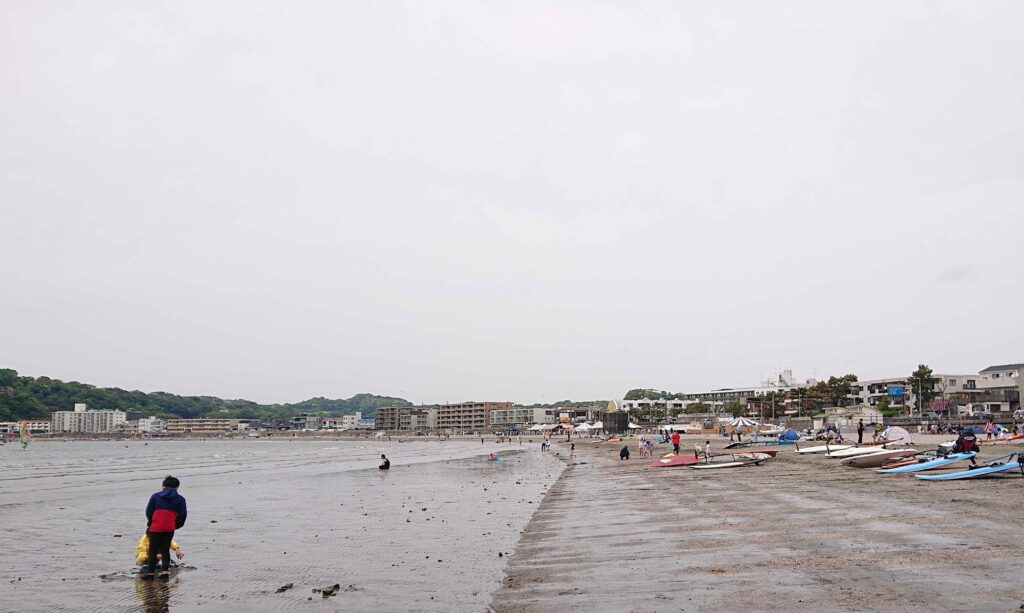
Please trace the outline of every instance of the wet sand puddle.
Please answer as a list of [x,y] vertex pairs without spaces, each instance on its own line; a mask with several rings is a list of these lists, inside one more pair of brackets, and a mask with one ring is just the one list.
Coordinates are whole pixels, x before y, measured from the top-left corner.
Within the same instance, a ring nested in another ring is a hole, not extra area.
[[[369,610],[444,611],[485,609],[501,579],[510,554],[535,508],[566,465],[549,453],[468,442],[387,444],[342,441],[328,445],[306,442],[161,442],[148,445],[107,443],[39,444],[34,450],[55,446],[37,457],[37,466],[19,456],[20,466],[0,477],[0,523],[20,538],[7,541],[0,557],[0,580],[5,581],[3,608],[21,611],[142,611]],[[145,529],[145,501],[169,471],[182,479],[181,493],[189,500],[189,522],[175,537],[186,551],[186,567],[165,583],[136,581],[131,574],[135,542]],[[376,459],[382,451],[393,460],[392,471],[376,470]],[[479,455],[493,450],[502,453],[502,461],[489,462]],[[338,584],[338,592],[327,597],[312,590]],[[95,455],[70,464],[64,454]],[[277,589],[291,582],[292,588],[278,593]]]

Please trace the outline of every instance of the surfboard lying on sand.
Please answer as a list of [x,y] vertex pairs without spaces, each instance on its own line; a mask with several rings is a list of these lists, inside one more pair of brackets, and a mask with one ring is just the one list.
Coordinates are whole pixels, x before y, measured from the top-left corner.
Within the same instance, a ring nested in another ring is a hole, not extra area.
[[834,451],[838,451],[846,449],[853,448],[853,445],[823,445],[821,446],[816,446],[797,449],[797,453],[804,454],[827,453]]
[[938,458],[928,461],[911,463],[903,466],[888,468],[884,468],[876,470],[877,473],[907,473],[931,470],[969,459],[977,456],[976,452],[970,452],[966,453],[959,453],[948,456]]
[[889,461],[900,458],[904,458],[917,455],[918,451],[915,449],[905,449],[883,450],[885,449],[873,453],[863,454],[846,458],[841,460],[841,464],[848,466],[859,468],[869,468],[878,467]]
[[651,463],[651,467],[667,467],[684,466],[694,464],[699,460],[694,454],[690,453],[691,454],[669,454],[655,460]]
[[878,452],[882,448],[870,446],[865,447],[852,447],[827,453],[827,457],[836,458],[846,458],[860,455],[864,455]]
[[[952,480],[976,478],[988,476],[1007,476],[1015,471],[1021,470],[1020,454],[1015,453],[996,458],[988,463],[975,468],[963,471],[952,473],[933,475],[925,475],[915,474],[914,476],[919,479],[932,481],[943,480]],[[998,461],[1005,459],[1007,461]]]

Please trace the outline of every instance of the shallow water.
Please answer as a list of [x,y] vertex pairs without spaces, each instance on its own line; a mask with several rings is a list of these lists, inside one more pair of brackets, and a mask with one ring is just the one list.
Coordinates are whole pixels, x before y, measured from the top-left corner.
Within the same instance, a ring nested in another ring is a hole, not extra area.
[[[14,446],[0,447],[0,524],[8,536],[0,549],[0,581],[4,582],[3,608],[22,611],[303,610],[320,611],[377,609],[420,611],[482,610],[499,584],[510,552],[546,489],[562,471],[564,463],[532,446],[483,445],[467,441],[392,443],[326,440],[315,441],[191,441],[35,443],[25,452]],[[175,537],[185,550],[187,567],[166,583],[146,583],[132,578],[134,544],[145,529],[144,509],[149,496],[168,472],[180,478],[189,506],[188,523]],[[338,583],[343,591],[327,599],[311,590]],[[393,460],[391,471],[376,470],[376,460],[383,451]],[[504,454],[501,462],[488,462],[480,455],[494,450]],[[295,587],[278,595],[274,590],[289,582]]]

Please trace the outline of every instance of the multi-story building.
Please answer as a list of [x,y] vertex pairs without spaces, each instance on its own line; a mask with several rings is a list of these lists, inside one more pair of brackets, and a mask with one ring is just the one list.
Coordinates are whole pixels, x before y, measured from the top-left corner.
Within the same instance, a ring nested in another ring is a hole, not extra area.
[[362,412],[357,412],[347,415],[343,415],[341,418],[341,428],[347,430],[352,429],[356,429],[360,420],[362,419]]
[[147,433],[164,431],[166,427],[165,421],[154,416],[151,416],[147,418],[141,418],[138,420],[137,429],[139,433]]
[[463,402],[465,403],[440,405],[438,409],[438,428],[443,430],[468,432],[473,431],[479,431],[490,427],[490,420],[491,412],[497,410],[508,410],[513,408],[513,403],[509,402]]
[[47,433],[51,432],[52,426],[52,420],[44,420],[34,419],[32,420],[27,420],[27,428],[30,433]]
[[414,431],[427,431],[437,429],[437,420],[438,410],[435,408],[417,408],[410,412],[400,414],[399,430]]
[[0,434],[10,434],[19,432],[20,426],[18,422],[0,422]]
[[985,412],[997,417],[1004,413],[1012,414],[1021,409],[1020,399],[1024,394],[1024,364],[993,365],[979,372],[977,387],[978,392],[970,399],[977,403],[985,403]]
[[321,418],[319,415],[308,413],[300,413],[300,414],[289,419],[289,428],[293,430],[307,431],[318,430],[321,426]]
[[509,428],[527,425],[555,423],[559,409],[551,408],[516,407],[504,409],[495,409],[490,412],[490,426],[498,428]]
[[436,430],[438,426],[438,407],[428,407],[424,406],[416,407],[382,407],[377,409],[372,423],[360,418],[353,427],[360,428],[366,428],[371,427],[375,429],[388,431],[413,430]]
[[85,404],[77,403],[72,411],[57,411],[52,413],[51,431],[57,433],[111,433],[124,428],[126,423],[126,412],[117,410],[88,410]]
[[168,419],[165,424],[166,430],[171,433],[206,432],[225,432],[236,431],[246,428],[240,419],[197,418],[193,419]]
[[[859,381],[852,384],[849,398],[856,403],[874,407],[884,401],[893,407],[908,407],[918,410],[918,401],[915,386],[908,383],[908,377],[894,377]],[[932,378],[932,391],[939,399],[960,398],[967,398],[975,392],[980,375],[962,374],[949,374],[933,373]],[[919,407],[923,411],[930,407]]]
[[398,430],[400,427],[402,415],[407,414],[414,410],[414,407],[402,407],[397,406],[393,407],[380,407],[376,409],[374,419],[375,421],[374,428],[380,430]]

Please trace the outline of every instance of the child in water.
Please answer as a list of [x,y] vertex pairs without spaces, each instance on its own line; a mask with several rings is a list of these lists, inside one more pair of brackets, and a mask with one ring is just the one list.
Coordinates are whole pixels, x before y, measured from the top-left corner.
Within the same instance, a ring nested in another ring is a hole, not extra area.
[[[138,542],[135,554],[136,562],[140,567],[140,573],[144,573],[146,570],[149,546],[149,535],[144,533]],[[174,552],[178,560],[181,561],[185,558],[183,551],[177,542],[172,540],[169,548]],[[159,553],[157,565],[163,564],[162,557]],[[169,567],[169,562],[164,566]]]

